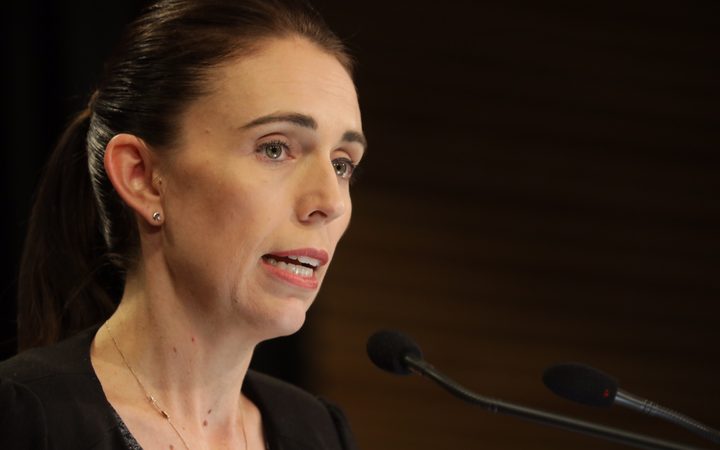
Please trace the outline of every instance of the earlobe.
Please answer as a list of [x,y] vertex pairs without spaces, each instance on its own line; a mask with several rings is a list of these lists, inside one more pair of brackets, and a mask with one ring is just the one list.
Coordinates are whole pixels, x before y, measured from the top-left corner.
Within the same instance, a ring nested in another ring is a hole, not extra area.
[[160,189],[161,179],[155,173],[153,154],[144,141],[134,135],[122,133],[113,137],[107,145],[104,159],[105,169],[114,188],[123,201],[151,226],[159,226],[162,222],[160,198]]

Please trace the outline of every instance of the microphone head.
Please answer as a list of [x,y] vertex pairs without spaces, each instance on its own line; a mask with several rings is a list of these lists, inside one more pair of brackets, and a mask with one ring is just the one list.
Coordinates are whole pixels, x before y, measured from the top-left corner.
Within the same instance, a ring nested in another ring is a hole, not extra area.
[[618,383],[616,379],[592,367],[576,363],[567,363],[553,366],[545,370],[543,374],[543,382],[552,392],[561,397],[583,404],[591,406],[609,406],[613,404],[618,390]]
[[422,354],[418,346],[408,337],[396,331],[385,330],[381,330],[374,333],[367,341],[367,352],[369,357],[374,364],[382,369],[395,374],[406,375],[411,373],[404,360],[405,356],[412,356],[418,359],[422,359]]

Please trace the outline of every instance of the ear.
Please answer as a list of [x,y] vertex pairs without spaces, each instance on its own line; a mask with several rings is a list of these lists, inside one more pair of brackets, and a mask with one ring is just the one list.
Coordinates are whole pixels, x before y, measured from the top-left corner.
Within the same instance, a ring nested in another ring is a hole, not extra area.
[[118,134],[111,139],[106,148],[104,159],[105,170],[114,188],[125,203],[150,225],[156,226],[162,223],[162,214],[158,182],[159,178],[155,173],[154,161],[150,150],[143,140],[134,135],[128,134]]

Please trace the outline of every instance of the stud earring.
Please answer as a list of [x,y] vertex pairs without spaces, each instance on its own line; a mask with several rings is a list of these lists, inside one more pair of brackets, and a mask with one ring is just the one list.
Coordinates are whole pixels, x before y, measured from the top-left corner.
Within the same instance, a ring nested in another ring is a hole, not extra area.
[[158,223],[161,222],[162,218],[161,214],[159,211],[155,211],[152,216],[153,220]]

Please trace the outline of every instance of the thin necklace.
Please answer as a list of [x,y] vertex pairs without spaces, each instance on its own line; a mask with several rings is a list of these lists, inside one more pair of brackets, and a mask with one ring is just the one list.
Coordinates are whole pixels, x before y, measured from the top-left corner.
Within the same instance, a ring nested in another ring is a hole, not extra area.
[[[124,354],[121,350],[110,328],[109,320],[105,322],[105,326],[115,348],[126,366],[135,379],[145,396],[154,408],[167,422],[181,441],[183,444],[186,450],[191,450],[186,441],[178,429],[174,424],[169,415],[165,410],[160,407],[154,396],[149,393],[134,370],[127,360]],[[241,423],[241,427],[243,435],[244,445],[244,450],[248,450],[247,436],[245,428],[244,417],[242,407],[240,413]]]

